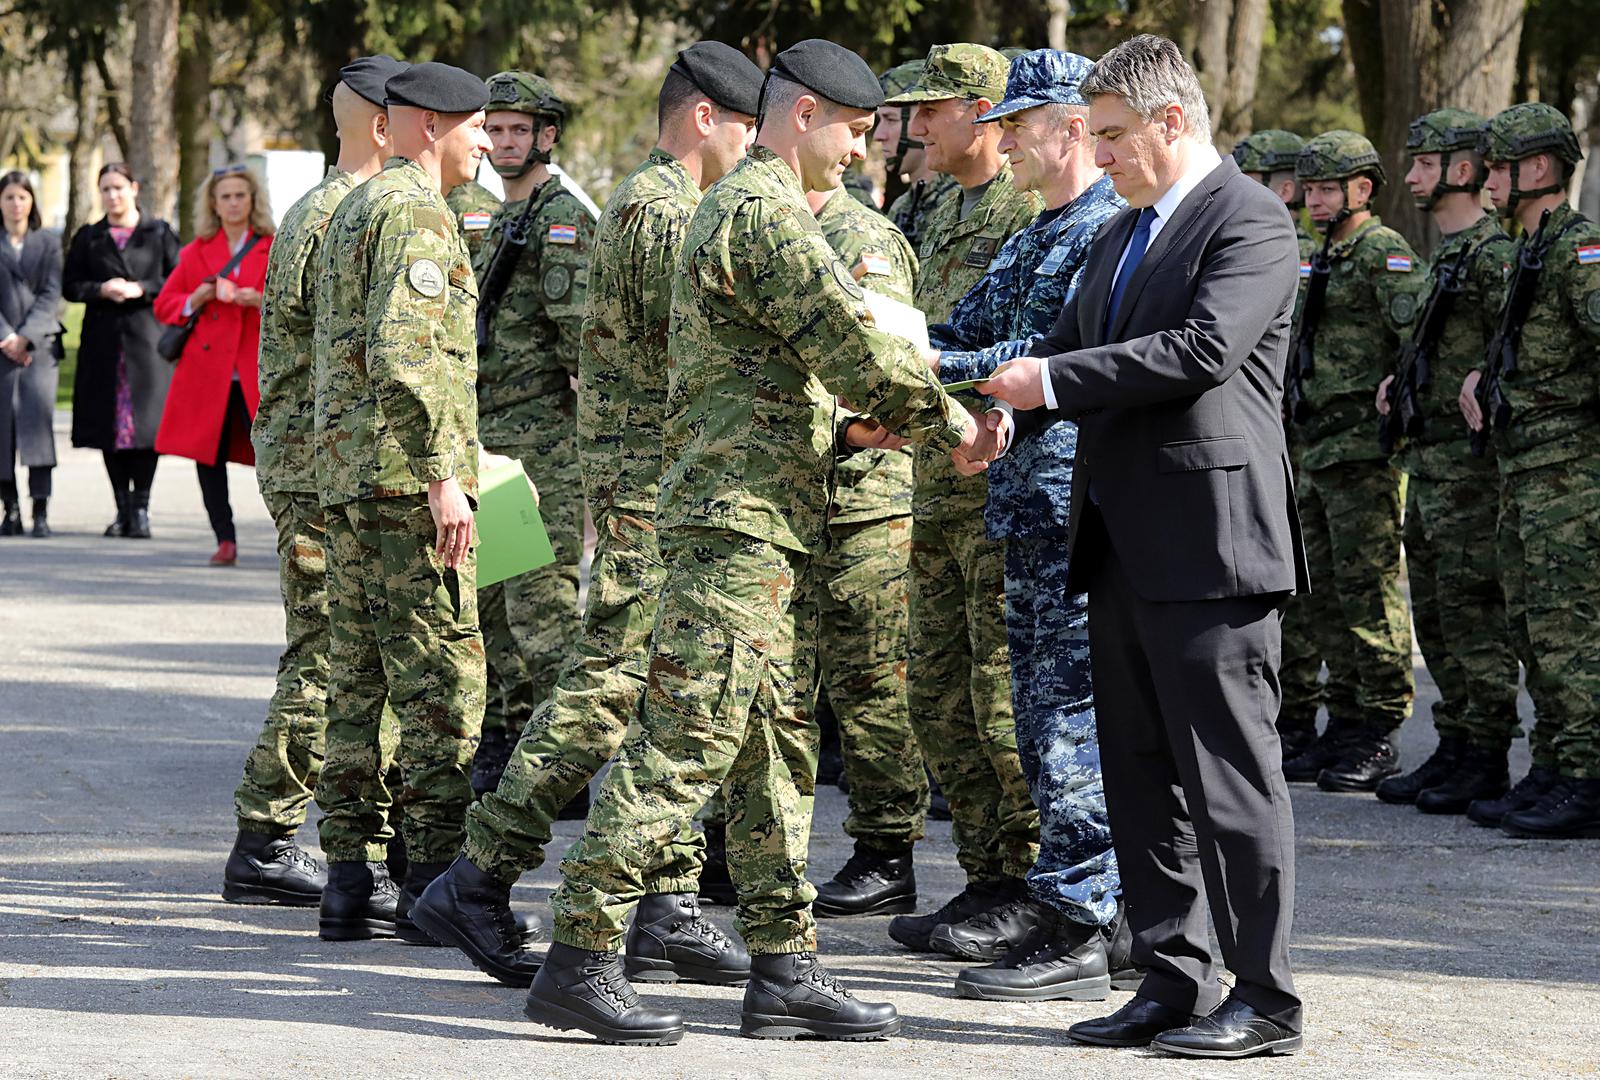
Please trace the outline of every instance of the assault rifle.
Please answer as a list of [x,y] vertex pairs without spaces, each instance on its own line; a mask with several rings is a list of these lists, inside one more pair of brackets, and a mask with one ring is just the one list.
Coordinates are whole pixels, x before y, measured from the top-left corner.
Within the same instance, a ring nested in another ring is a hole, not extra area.
[[[530,196],[523,211],[514,219],[507,221],[502,231],[499,242],[489,260],[479,284],[479,299],[476,317],[476,337],[478,352],[482,353],[489,343],[493,318],[502,300],[529,241],[529,231],[533,218],[543,201],[539,197],[540,191],[535,191]],[[556,177],[551,180],[560,183]]]
[[1386,397],[1389,407],[1388,413],[1380,417],[1378,430],[1379,446],[1386,455],[1392,453],[1401,436],[1414,438],[1422,433],[1424,421],[1419,405],[1419,397],[1425,394],[1431,384],[1431,367],[1446,324],[1464,287],[1468,261],[1479,247],[1465,243],[1454,261],[1440,266],[1423,312],[1408,343],[1402,349],[1398,370],[1389,385]]
[[1551,211],[1547,208],[1541,216],[1538,228],[1520,249],[1496,331],[1487,348],[1487,368],[1474,390],[1474,397],[1480,411],[1482,426],[1468,436],[1471,451],[1475,456],[1484,457],[1493,430],[1506,428],[1511,420],[1511,408],[1503,392],[1502,379],[1515,376],[1521,332],[1534,300],[1548,245],[1545,236]]
[[1329,253],[1337,227],[1345,215],[1341,214],[1328,224],[1325,240],[1319,252],[1312,256],[1310,280],[1289,362],[1286,410],[1291,421],[1304,424],[1312,414],[1312,408],[1304,396],[1303,380],[1314,375],[1314,341],[1326,301],[1326,293],[1332,270]]

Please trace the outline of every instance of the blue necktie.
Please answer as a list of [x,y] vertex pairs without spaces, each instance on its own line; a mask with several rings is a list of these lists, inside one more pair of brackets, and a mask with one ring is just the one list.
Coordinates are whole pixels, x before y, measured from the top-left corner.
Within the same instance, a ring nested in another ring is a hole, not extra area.
[[1145,254],[1150,240],[1150,229],[1158,214],[1152,206],[1142,210],[1128,245],[1126,255],[1113,286],[1108,302],[1105,323],[1105,336],[1109,338],[1127,286]]

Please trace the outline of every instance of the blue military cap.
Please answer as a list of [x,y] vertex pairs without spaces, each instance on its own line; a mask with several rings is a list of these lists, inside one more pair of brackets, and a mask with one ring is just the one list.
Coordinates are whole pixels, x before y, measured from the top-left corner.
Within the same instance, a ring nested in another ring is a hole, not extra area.
[[1002,117],[1040,105],[1052,103],[1085,106],[1089,104],[1078,89],[1094,63],[1081,55],[1061,50],[1037,49],[1018,55],[1010,65],[1004,99],[973,121],[978,124],[996,121]]

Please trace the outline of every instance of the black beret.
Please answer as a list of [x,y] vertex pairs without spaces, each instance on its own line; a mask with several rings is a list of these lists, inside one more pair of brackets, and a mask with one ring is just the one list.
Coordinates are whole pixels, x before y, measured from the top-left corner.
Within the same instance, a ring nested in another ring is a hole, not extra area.
[[489,90],[484,80],[460,68],[436,62],[427,62],[410,66],[390,79],[386,85],[387,105],[409,106],[446,114],[469,114],[484,109],[489,99]]
[[769,73],[797,83],[839,105],[864,110],[875,110],[884,103],[884,95],[878,77],[863,59],[853,52],[833,42],[821,39],[806,39],[785,50],[776,57]]
[[761,70],[740,51],[719,41],[700,41],[679,52],[671,70],[690,80],[696,87],[719,106],[751,116],[756,115],[764,76]]
[[385,55],[361,57],[344,66],[339,73],[340,80],[361,97],[373,104],[382,107],[386,105],[386,85],[389,79],[407,69],[407,64]]

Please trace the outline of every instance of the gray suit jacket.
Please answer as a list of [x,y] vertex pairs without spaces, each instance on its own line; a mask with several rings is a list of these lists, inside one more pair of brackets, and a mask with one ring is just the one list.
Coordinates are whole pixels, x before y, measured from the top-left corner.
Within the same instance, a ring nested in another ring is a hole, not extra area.
[[[1293,224],[1281,200],[1225,159],[1183,201],[1152,243],[1124,293],[1115,324],[1107,335],[1103,319],[1118,263],[1140,212],[1129,208],[1101,228],[1088,257],[1080,290],[1031,353],[1049,358],[1050,375],[1061,413],[1080,424],[1074,471],[1068,588],[1084,589],[1108,536],[1140,596],[1151,601],[1183,601],[1307,590],[1308,580],[1280,411],[1299,259]],[[1091,483],[1105,529],[1082,529]]]

